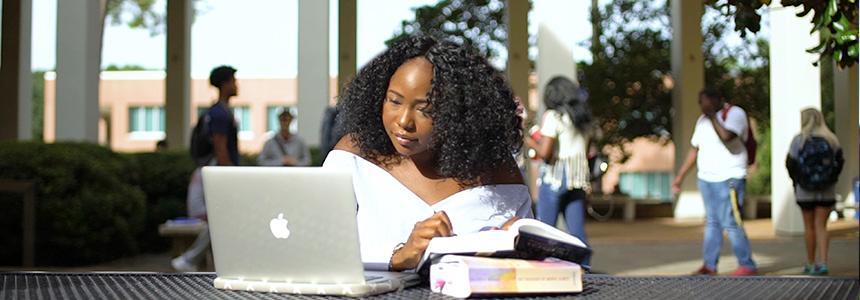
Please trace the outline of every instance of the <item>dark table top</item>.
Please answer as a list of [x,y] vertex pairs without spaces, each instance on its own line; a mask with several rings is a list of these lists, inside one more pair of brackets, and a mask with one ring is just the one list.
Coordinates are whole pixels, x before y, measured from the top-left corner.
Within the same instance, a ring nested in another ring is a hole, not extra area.
[[[213,288],[212,281],[215,277],[215,273],[98,273],[0,272],[0,299],[336,299],[332,297],[322,297],[220,290]],[[547,298],[570,299],[845,299],[857,300],[860,281],[856,278],[804,277],[630,277],[599,275],[586,275],[584,279],[585,290],[580,294],[551,297],[520,297],[516,299],[540,299]],[[423,286],[370,297],[376,299],[449,299],[444,295],[432,293],[427,287]]]

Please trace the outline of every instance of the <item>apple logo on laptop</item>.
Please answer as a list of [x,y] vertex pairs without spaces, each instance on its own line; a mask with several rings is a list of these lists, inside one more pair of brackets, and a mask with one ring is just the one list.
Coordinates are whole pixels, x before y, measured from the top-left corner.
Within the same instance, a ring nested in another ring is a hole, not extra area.
[[290,232],[287,226],[289,221],[283,218],[283,213],[280,213],[277,218],[273,218],[270,222],[270,228],[271,232],[275,238],[280,239],[285,239],[289,237]]

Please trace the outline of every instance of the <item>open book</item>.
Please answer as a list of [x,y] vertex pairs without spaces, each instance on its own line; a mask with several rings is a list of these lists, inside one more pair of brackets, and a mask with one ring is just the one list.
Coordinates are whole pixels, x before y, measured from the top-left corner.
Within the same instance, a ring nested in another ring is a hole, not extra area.
[[[508,230],[491,230],[449,237],[438,237],[431,240],[418,267],[419,272],[426,274],[429,264],[434,260],[446,254],[452,254],[542,260],[549,257],[553,257],[582,265],[590,256],[592,251],[581,240],[558,229],[534,219],[521,219],[514,222]],[[588,266],[583,265],[587,270]]]

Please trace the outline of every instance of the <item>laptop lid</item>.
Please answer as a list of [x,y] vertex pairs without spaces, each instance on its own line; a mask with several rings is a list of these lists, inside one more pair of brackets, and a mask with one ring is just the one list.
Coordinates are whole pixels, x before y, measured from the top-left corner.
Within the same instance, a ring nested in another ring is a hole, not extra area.
[[356,219],[356,205],[350,173],[336,170],[307,167],[278,168],[274,167],[204,167],[202,172],[212,247],[216,272],[220,278],[282,282],[303,282],[317,284],[329,284],[364,283]]

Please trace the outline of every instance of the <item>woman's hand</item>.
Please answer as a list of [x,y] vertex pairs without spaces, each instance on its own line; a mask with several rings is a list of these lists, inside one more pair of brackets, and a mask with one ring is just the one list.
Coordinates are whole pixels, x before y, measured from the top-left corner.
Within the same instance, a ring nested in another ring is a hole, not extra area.
[[390,267],[392,271],[401,271],[415,268],[420,261],[431,239],[435,237],[446,237],[451,236],[453,231],[450,220],[444,211],[439,211],[423,221],[416,223],[406,243],[400,249],[393,253],[390,262]]
[[672,181],[671,188],[672,193],[676,195],[680,193],[681,191],[681,185],[683,178],[684,177],[678,176]]
[[503,224],[502,223],[501,229],[504,230],[508,230],[512,224],[521,218],[517,216],[515,216],[511,218]]

